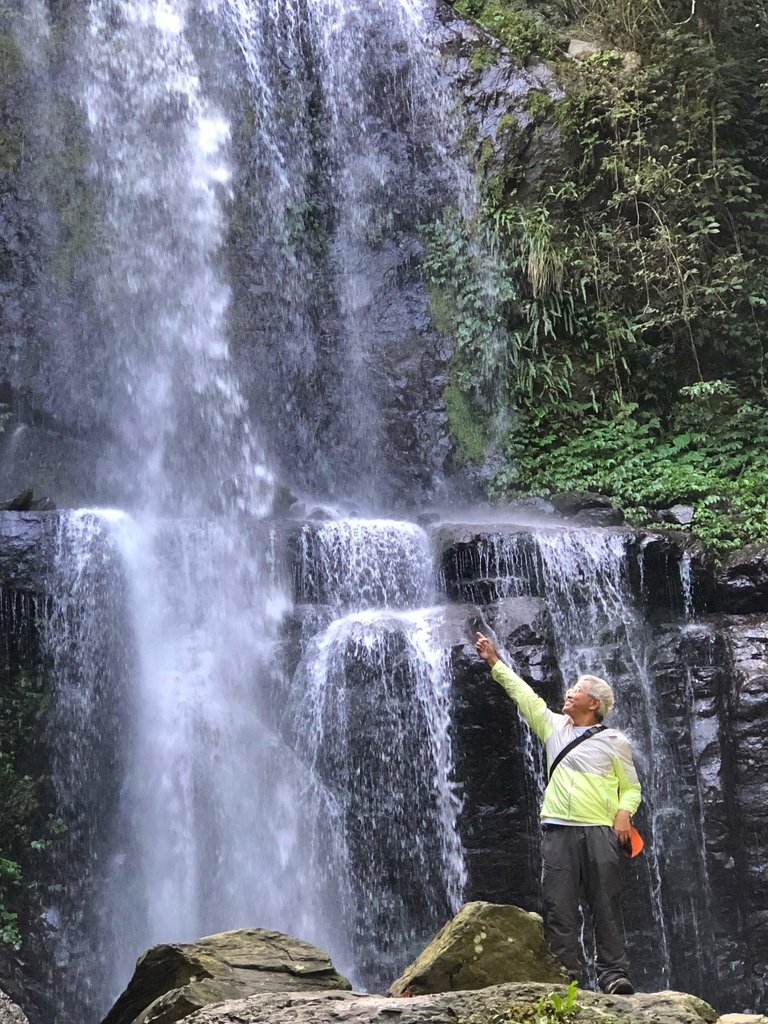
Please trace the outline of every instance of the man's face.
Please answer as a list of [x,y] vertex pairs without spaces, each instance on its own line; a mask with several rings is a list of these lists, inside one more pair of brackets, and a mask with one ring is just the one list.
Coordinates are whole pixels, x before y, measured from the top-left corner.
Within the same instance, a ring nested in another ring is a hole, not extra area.
[[564,703],[562,710],[563,713],[572,717],[581,717],[597,711],[599,707],[599,702],[588,694],[583,683],[578,683],[567,690]]

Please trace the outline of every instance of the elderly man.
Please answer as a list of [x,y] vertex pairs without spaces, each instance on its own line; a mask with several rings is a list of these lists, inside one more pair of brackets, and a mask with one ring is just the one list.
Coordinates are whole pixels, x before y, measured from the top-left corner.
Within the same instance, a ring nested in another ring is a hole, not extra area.
[[[629,980],[620,903],[621,877],[621,847],[630,841],[631,816],[640,804],[641,792],[627,736],[600,725],[615,703],[610,685],[597,677],[583,674],[567,692],[561,715],[552,712],[532,688],[499,659],[495,646],[487,636],[477,632],[476,651],[491,668],[493,677],[514,701],[531,728],[544,743],[550,775],[540,814],[542,825],[542,891],[547,942],[553,953],[564,963],[571,977],[586,986],[587,972],[582,949],[579,906],[582,891],[593,919],[596,948],[596,973],[601,990],[610,994],[632,994],[634,990]],[[574,739],[587,736],[575,745]]]

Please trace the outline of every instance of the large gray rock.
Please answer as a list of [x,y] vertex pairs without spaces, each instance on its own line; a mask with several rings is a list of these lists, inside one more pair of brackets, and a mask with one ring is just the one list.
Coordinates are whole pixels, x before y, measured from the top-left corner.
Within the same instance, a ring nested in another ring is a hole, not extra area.
[[[534,1010],[553,990],[552,984],[511,984],[490,987],[482,990],[445,993],[403,999],[335,992],[314,994],[268,995],[225,1004],[198,1012],[189,1017],[187,1024],[346,1024],[454,1024],[458,1021],[477,1022],[493,1020],[520,1019],[524,1012],[531,1019]],[[718,1014],[707,1004],[693,996],[675,992],[664,992],[626,997],[609,997],[582,991],[578,999],[580,1024],[603,1024],[609,1020],[618,1024],[713,1024]],[[555,987],[561,994],[565,987]]]
[[231,931],[205,937],[192,944],[160,945],[152,948],[139,959],[133,978],[102,1024],[169,1024],[186,1018],[197,1009],[232,999],[241,999],[256,993],[306,991],[312,989],[351,989],[348,980],[336,972],[330,959],[322,950],[306,942],[281,933],[262,929]]
[[29,1024],[28,1019],[19,1007],[4,993],[0,990],[0,1024]]
[[518,907],[492,904],[478,901],[465,904],[452,920],[448,922],[421,954],[390,987],[388,994],[394,996],[411,996],[442,992],[479,989],[507,982],[533,982],[568,983],[564,967],[548,952],[545,944],[541,918]]
[[[551,68],[541,61],[534,61],[523,67],[494,36],[478,25],[460,18],[448,3],[440,2],[435,6],[439,27],[436,37],[448,74],[461,98],[467,119],[474,129],[477,155],[482,156],[485,175],[503,175],[513,153],[519,173],[515,180],[524,195],[533,193],[560,152],[560,135],[553,124],[539,124],[530,114],[531,93],[545,94],[553,98],[561,98],[563,94]],[[483,59],[476,60],[479,50]]]

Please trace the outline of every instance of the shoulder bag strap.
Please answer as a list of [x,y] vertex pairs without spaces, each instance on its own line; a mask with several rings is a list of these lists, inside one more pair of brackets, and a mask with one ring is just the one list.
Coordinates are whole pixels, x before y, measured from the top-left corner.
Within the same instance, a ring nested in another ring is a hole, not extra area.
[[556,768],[567,755],[580,744],[594,735],[608,728],[603,725],[597,725],[590,728],[579,736],[574,739],[559,752],[552,764],[549,771],[548,780],[551,780],[553,774]]

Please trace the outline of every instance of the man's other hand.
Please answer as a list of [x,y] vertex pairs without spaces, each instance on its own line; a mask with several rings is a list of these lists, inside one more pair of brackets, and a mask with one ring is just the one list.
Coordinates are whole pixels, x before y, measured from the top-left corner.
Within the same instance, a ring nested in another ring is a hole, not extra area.
[[629,813],[624,810],[619,810],[615,817],[613,825],[613,829],[619,840],[620,844],[625,845],[630,842],[631,819]]
[[491,668],[500,660],[494,644],[488,637],[477,631],[475,647],[478,654]]

